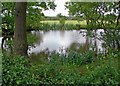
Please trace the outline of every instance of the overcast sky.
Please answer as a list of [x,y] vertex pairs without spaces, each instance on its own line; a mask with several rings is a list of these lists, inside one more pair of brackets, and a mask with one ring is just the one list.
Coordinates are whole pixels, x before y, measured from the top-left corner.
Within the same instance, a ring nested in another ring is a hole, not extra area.
[[55,0],[55,4],[57,5],[55,11],[51,10],[49,10],[43,11],[44,15],[47,16],[55,16],[59,13],[61,13],[63,15],[68,16],[68,10],[65,10],[65,5],[64,7],[65,2],[70,1],[68,0]]

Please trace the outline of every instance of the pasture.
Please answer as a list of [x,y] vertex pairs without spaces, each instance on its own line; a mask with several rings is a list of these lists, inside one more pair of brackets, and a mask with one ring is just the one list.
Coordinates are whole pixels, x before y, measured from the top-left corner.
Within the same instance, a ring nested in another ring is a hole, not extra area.
[[[65,20],[65,24],[71,24],[76,25],[74,24],[86,25],[86,20],[80,21],[79,22],[76,20]],[[41,23],[54,24],[59,24],[59,20],[43,20],[45,21],[41,21]]]

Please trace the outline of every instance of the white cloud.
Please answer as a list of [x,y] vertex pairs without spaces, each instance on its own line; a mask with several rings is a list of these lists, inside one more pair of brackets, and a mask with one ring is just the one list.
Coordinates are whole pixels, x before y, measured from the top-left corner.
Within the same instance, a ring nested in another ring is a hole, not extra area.
[[64,7],[65,3],[66,2],[70,0],[55,0],[55,4],[57,5],[55,10],[54,11],[52,10],[47,10],[42,12],[46,15],[44,16],[55,16],[59,13],[61,13],[63,15],[68,16],[68,9],[65,10],[65,5]]

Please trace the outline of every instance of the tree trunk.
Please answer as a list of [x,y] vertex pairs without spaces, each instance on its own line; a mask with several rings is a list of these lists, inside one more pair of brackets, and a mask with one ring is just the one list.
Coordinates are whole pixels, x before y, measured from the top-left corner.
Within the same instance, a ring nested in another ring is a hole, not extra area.
[[26,12],[27,2],[16,2],[16,11],[15,22],[15,26],[14,41],[14,51],[15,55],[27,56],[27,50],[28,48],[27,43],[26,28]]

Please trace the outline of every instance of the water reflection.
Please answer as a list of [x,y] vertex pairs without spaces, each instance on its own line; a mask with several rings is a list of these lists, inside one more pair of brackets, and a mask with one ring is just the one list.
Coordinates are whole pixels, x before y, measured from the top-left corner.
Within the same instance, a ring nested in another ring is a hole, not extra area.
[[[102,38],[101,33],[104,33],[104,30],[103,29],[99,29],[97,30],[93,30],[92,33],[94,36],[90,37],[92,36],[87,35],[88,30],[77,30],[61,31],[57,30],[53,31],[54,30],[46,31],[31,31],[31,34],[38,37],[40,39],[32,45],[36,46],[35,47],[29,46],[28,54],[33,54],[31,53],[38,54],[41,52],[45,52],[47,54],[50,52],[66,53],[67,50],[74,50],[80,52],[84,52],[88,50],[93,50],[97,52],[97,53],[102,52],[106,51],[104,50],[106,49],[102,47],[102,43],[103,45],[104,41],[98,38]],[[12,41],[13,38],[8,36],[9,37],[0,37],[0,44],[1,44],[0,48],[3,50],[5,50],[10,53],[11,52],[13,52]]]
[[2,44],[1,46],[3,37],[0,37],[0,46],[1,44],[0,48],[2,48]]
[[95,35],[96,36],[92,37],[86,35],[87,30],[74,30],[66,31],[62,31],[56,30],[58,31],[52,31],[52,30],[45,32],[47,31],[32,31],[31,33],[36,36],[40,38],[37,43],[33,44],[35,45],[35,48],[33,48],[28,51],[30,55],[32,53],[33,53],[37,54],[43,51],[49,50],[47,51],[52,52],[54,51],[59,53],[63,53],[61,52],[65,53],[67,49],[68,50],[70,49],[83,52],[90,49],[95,49],[97,53],[98,51],[100,52],[104,50],[102,47],[102,45],[103,41],[98,39],[100,36],[100,32],[104,32],[104,30],[100,29],[92,32],[96,33],[95,34]]
[[0,44],[1,46],[0,47],[2,51],[2,52],[6,52],[8,55],[8,53],[11,54],[13,53],[13,37],[11,36],[3,36],[5,37],[0,37]]

